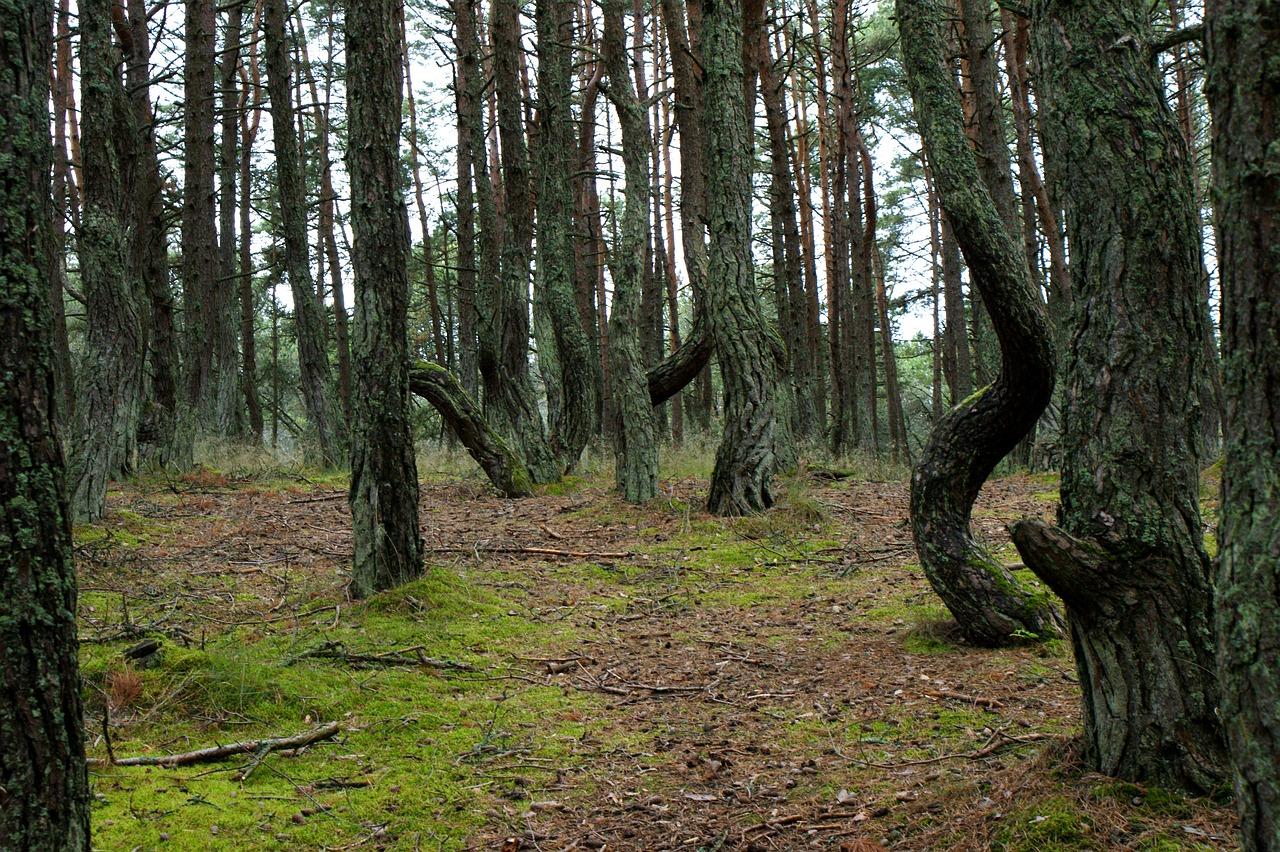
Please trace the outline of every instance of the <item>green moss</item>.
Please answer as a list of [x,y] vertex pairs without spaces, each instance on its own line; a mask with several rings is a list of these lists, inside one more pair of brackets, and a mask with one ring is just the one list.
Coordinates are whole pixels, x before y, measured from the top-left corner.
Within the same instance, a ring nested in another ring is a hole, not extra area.
[[1088,850],[1105,848],[1103,844],[1096,843],[1091,835],[1093,825],[1089,815],[1079,810],[1075,803],[1064,797],[1053,797],[1038,802],[1029,808],[1016,811],[1006,816],[1002,826],[993,839],[991,847],[994,852],[1065,852],[1069,850]]

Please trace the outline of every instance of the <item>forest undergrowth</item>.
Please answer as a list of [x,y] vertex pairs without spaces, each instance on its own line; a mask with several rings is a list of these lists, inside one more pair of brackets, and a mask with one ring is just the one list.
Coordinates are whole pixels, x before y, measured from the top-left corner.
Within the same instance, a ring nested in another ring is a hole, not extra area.
[[[351,537],[344,478],[231,455],[182,478],[144,476],[111,489],[105,518],[75,531],[96,847],[104,849],[839,849],[1229,849],[1235,821],[1227,800],[1195,799],[1085,773],[1078,765],[1075,669],[1065,642],[991,651],[964,645],[915,562],[901,474],[857,466],[813,468],[782,481],[780,507],[762,516],[725,520],[703,512],[710,461],[693,452],[671,457],[658,500],[637,508],[611,494],[609,472],[592,470],[523,500],[501,499],[449,454],[422,454],[422,517],[428,569],[423,579],[357,604],[348,598]],[[1057,478],[1020,473],[988,482],[975,512],[975,528],[1009,562],[1017,562],[1004,526],[1018,516],[1053,517]],[[132,757],[160,758],[218,745],[314,732],[333,722],[304,748],[260,746],[221,761],[169,766],[108,765]]]

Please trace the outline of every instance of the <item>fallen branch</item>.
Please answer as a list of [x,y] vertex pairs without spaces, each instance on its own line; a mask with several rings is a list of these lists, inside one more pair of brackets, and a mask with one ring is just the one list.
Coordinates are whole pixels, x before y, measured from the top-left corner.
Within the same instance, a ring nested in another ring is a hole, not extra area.
[[427,657],[420,646],[381,654],[362,654],[347,652],[340,642],[326,642],[316,647],[296,655],[285,661],[284,665],[288,666],[305,659],[322,659],[342,662],[357,668],[368,667],[424,667],[465,671],[475,671],[474,667],[468,664],[456,661]]
[[211,747],[173,755],[138,756],[107,760],[90,758],[87,762],[91,766],[157,766],[168,768],[205,762],[214,762],[240,754],[255,753],[255,759],[242,775],[246,776],[257,763],[268,753],[285,749],[298,749],[336,736],[342,729],[339,723],[332,722],[289,737],[267,738]]
[[424,550],[434,553],[481,553],[548,556],[562,558],[585,559],[625,559],[636,555],[631,552],[606,552],[574,551],[540,547],[502,546],[487,546],[476,545],[469,547],[429,547]]
[[948,689],[943,689],[935,691],[929,690],[924,691],[925,696],[936,700],[941,699],[948,699],[963,702],[993,710],[1001,709],[1005,706],[999,700],[970,695],[953,691]]

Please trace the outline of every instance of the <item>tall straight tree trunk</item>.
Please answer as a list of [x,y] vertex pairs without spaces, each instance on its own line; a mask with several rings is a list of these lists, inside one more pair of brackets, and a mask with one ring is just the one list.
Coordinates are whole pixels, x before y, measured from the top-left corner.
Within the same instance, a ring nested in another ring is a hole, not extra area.
[[[239,291],[241,351],[241,380],[251,441],[258,445],[263,439],[264,424],[257,382],[256,329],[257,312],[254,288],[251,217],[251,172],[253,145],[260,126],[262,91],[260,84],[257,45],[249,45],[249,71],[245,71],[242,63],[240,75],[243,88],[241,96],[240,131],[241,137],[239,231],[240,238],[238,287]],[[258,32],[261,4],[257,5],[254,17],[253,32]]]
[[[312,114],[319,160],[320,181],[318,253],[327,264],[330,278],[329,285],[334,300],[334,338],[336,353],[338,382],[337,391],[344,416],[351,417],[351,350],[349,324],[335,231],[335,209],[337,196],[333,184],[330,148],[330,128],[329,121],[332,72],[327,70],[324,97],[322,101],[308,56],[306,40],[303,36],[297,42],[303,61],[301,67],[313,104]],[[296,11],[299,33],[304,33],[300,6]],[[333,22],[330,16],[327,20],[327,30],[331,43],[333,33]],[[326,68],[332,68],[332,44],[326,55]],[[317,280],[317,288],[323,290],[324,280]]]
[[112,40],[109,0],[94,0],[83,8],[80,63],[83,88],[84,164],[84,207],[79,248],[87,321],[85,348],[77,373],[76,410],[67,475],[73,517],[94,521],[104,513],[106,487],[111,478],[135,469],[136,439],[142,404],[143,384],[144,335],[142,291],[131,258],[134,231],[128,193],[136,170],[135,129],[118,69],[120,50]]
[[179,414],[179,344],[174,316],[173,294],[169,279],[169,250],[162,178],[159,165],[153,111],[150,96],[150,48],[146,0],[129,0],[127,13],[132,48],[127,61],[126,80],[136,133],[138,163],[133,182],[131,208],[134,220],[133,266],[140,279],[149,309],[146,325],[146,357],[150,367],[150,399],[145,408],[144,424],[161,465],[181,464],[185,448],[176,445]]
[[811,442],[818,436],[818,423],[813,401],[816,397],[813,381],[813,370],[805,327],[807,313],[803,275],[800,232],[797,219],[795,186],[791,167],[782,77],[775,70],[765,26],[758,33],[757,57],[761,94],[765,110],[769,143],[771,184],[770,201],[781,237],[774,246],[774,274],[777,278],[779,319],[787,350],[789,371],[792,384],[791,430],[796,441]]
[[355,291],[355,361],[350,500],[354,537],[353,588],[358,597],[387,589],[421,575],[422,551],[418,507],[419,489],[408,412],[408,316],[410,243],[399,152],[403,90],[400,26],[403,0],[368,0],[346,8],[345,21],[350,140],[347,162],[351,177]]
[[570,85],[572,78],[570,49],[573,42],[571,8],[569,0],[536,0],[538,70],[538,145],[534,165],[538,211],[538,267],[537,284],[552,327],[552,340],[541,339],[540,346],[554,345],[563,397],[561,407],[551,425],[552,447],[564,469],[573,468],[594,431],[599,407],[599,394],[590,339],[579,314],[574,297],[573,214],[572,183],[566,153],[574,149]]
[[1224,778],[1226,755],[1218,708],[1210,565],[1204,549],[1198,501],[1200,458],[1200,386],[1206,318],[1200,304],[1199,246],[1188,152],[1164,97],[1161,81],[1147,51],[1152,35],[1143,0],[1040,0],[1033,7],[1033,37],[1050,155],[1059,165],[1066,200],[1073,280],[1078,299],[1070,356],[1066,362],[1061,499],[1058,529],[1030,520],[1015,526],[1014,539],[1025,562],[1066,602],[1083,697],[1086,761],[1101,773],[1205,792]]
[[948,12],[940,0],[898,0],[896,7],[901,33],[904,66],[927,158],[943,210],[953,225],[978,288],[992,309],[991,318],[1001,343],[1002,361],[999,377],[937,423],[912,475],[911,514],[914,540],[926,575],[971,642],[996,645],[1057,633],[1051,605],[1025,588],[973,538],[970,521],[973,503],[989,473],[1031,428],[1050,399],[1054,378],[1054,348],[1042,305],[1033,290],[1018,246],[1006,229],[978,173],[976,158],[967,141],[942,29]]
[[708,150],[707,218],[710,234],[707,281],[709,318],[724,382],[724,429],[710,483],[708,509],[718,515],[739,515],[762,511],[773,503],[770,480],[775,468],[775,411],[774,388],[780,344],[764,322],[754,281],[751,253],[751,168],[753,140],[748,126],[743,92],[742,41],[742,6],[740,0],[712,0],[704,4],[704,59]]
[[[57,428],[61,392],[55,380],[48,255],[53,234],[50,175],[49,110],[53,8],[50,2],[26,0],[6,6],[5,49],[0,56],[0,102],[5,103],[4,132],[0,134],[0,268],[0,369],[5,375],[0,402],[0,502],[5,508],[0,526],[0,591],[6,611],[0,623],[0,743],[0,835],[8,849],[71,852],[88,849],[91,793],[85,764],[75,616],[77,591],[62,455]],[[80,67],[91,72],[97,60],[111,61],[106,1],[81,0],[81,37],[102,53]]]
[[616,464],[615,479],[619,491],[629,502],[640,503],[657,496],[658,459],[655,411],[649,399],[641,345],[640,322],[642,280],[649,226],[650,136],[646,109],[638,101],[630,78],[623,21],[624,0],[610,0],[604,11],[603,54],[608,80],[608,94],[618,113],[621,126],[626,185],[625,209],[621,239],[611,260],[614,286],[609,349],[615,410],[612,431]]
[[222,114],[218,169],[219,177],[218,279],[214,288],[214,311],[216,318],[214,401],[215,426],[220,434],[235,434],[243,431],[238,403],[240,360],[237,348],[237,270],[236,185],[239,153],[236,115],[238,108],[237,74],[240,58],[243,11],[241,4],[233,4],[227,9],[218,85]]
[[285,0],[265,0],[264,29],[267,73],[277,170],[284,248],[284,264],[293,297],[294,324],[299,356],[300,390],[318,453],[315,460],[328,467],[338,467],[346,461],[346,429],[339,409],[335,402],[325,341],[325,325],[312,281],[308,260],[304,182],[292,104],[289,46],[285,31]]
[[[457,188],[456,193],[456,230],[457,252],[456,268],[458,327],[457,354],[461,385],[470,396],[476,396],[479,389],[479,378],[476,340],[476,275],[475,204],[472,182],[474,156],[472,134],[460,128],[456,143]],[[457,48],[454,66],[454,86],[456,114],[460,117],[469,116],[478,108],[471,105],[473,94],[469,68],[476,63],[463,62],[469,40],[459,30],[460,22],[455,14],[454,37]]]
[[217,396],[216,349],[219,338],[219,260],[217,240],[215,194],[215,57],[216,3],[212,0],[187,0],[184,21],[186,52],[184,70],[183,192],[181,242],[185,353],[185,413],[181,439],[185,445],[194,439],[196,429],[214,427]]
[[1274,391],[1280,384],[1280,222],[1280,174],[1275,167],[1275,152],[1280,146],[1280,33],[1273,4],[1262,0],[1211,0],[1206,9],[1207,90],[1213,117],[1213,156],[1222,294],[1226,405],[1220,560],[1216,591],[1222,709],[1235,770],[1234,783],[1245,852],[1280,850],[1280,663],[1274,650],[1280,646],[1280,572],[1277,567],[1280,532],[1280,401]]
[[70,157],[67,145],[68,106],[73,85],[71,69],[71,48],[68,0],[60,0],[56,26],[56,46],[51,67],[51,97],[54,120],[54,146],[52,168],[52,190],[54,202],[52,214],[53,242],[51,246],[49,275],[54,355],[53,368],[56,387],[60,396],[55,412],[60,430],[66,435],[74,409],[74,380],[65,306],[67,235],[66,223],[70,213],[72,186],[69,173]]
[[480,268],[476,288],[476,307],[480,376],[484,383],[484,409],[490,423],[519,449],[535,482],[553,482],[563,471],[547,441],[529,369],[529,262],[532,239],[532,210],[521,120],[516,59],[518,47],[518,17],[512,5],[494,6],[494,42],[503,45],[494,57],[494,73],[499,75],[498,116],[503,142],[503,165],[507,172],[507,212],[500,220],[487,158],[480,154],[488,145],[479,107],[484,85],[479,66],[480,46],[475,33],[474,8],[465,2],[457,6],[458,26],[468,42],[467,51],[459,57],[467,67],[472,115],[459,117],[458,126],[470,132],[475,155],[473,164],[480,215]]
[[404,56],[404,72],[409,131],[410,170],[419,225],[422,232],[423,275],[430,318],[434,361],[442,366],[447,365],[444,321],[439,297],[432,241],[432,234],[424,196],[424,186],[421,175],[421,160],[416,101],[412,80],[408,41],[403,19],[401,25]]

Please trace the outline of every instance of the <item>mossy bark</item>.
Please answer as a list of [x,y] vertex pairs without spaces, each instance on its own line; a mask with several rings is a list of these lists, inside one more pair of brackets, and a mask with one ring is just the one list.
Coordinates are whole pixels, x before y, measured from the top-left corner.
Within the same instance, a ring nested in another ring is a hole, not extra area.
[[523,497],[533,494],[532,480],[521,458],[495,429],[489,425],[479,408],[452,373],[436,364],[420,361],[412,365],[409,372],[410,391],[426,399],[438,412],[468,452],[484,471],[492,484],[504,495],[510,497]]
[[564,469],[573,469],[596,428],[600,394],[591,341],[585,328],[575,299],[573,202],[569,152],[574,149],[570,86],[572,78],[570,50],[574,41],[572,5],[568,0],[537,0],[536,7],[539,140],[534,163],[538,205],[537,284],[548,321],[539,331],[550,331],[550,340],[540,336],[540,346],[555,346],[562,400],[558,411],[552,412],[551,444]]
[[1041,0],[1033,5],[1033,36],[1048,152],[1057,164],[1066,208],[1076,306],[1064,376],[1061,501],[1058,531],[1032,520],[1015,525],[1014,540],[1025,561],[1066,603],[1083,698],[1086,758],[1103,773],[1207,792],[1224,777],[1225,749],[1219,720],[1210,572],[1198,504],[1201,426],[1200,389],[1205,334],[1194,196],[1187,148],[1164,96],[1161,76],[1151,59],[1148,8],[1142,0]]
[[[498,216],[497,195],[490,170],[483,114],[487,81],[481,66],[476,8],[470,0],[454,0],[453,9],[460,76],[469,88],[458,118],[459,133],[468,136],[478,222],[478,263],[475,292],[478,370],[483,384],[483,405],[486,417],[520,451],[535,482],[551,482],[559,478],[565,470],[550,448],[528,368],[528,278],[532,221],[528,204],[528,177],[523,148],[518,96],[512,106],[510,94],[502,99],[506,144],[501,148],[511,183],[504,185],[510,194],[514,188],[516,205],[503,218]],[[506,91],[515,83],[514,54],[499,61],[495,52],[495,69],[503,71]],[[514,9],[494,9],[503,24],[494,31],[503,35],[516,25]]]
[[332,385],[322,307],[317,297],[309,268],[304,180],[301,164],[292,98],[290,50],[285,28],[285,0],[266,0],[264,8],[264,30],[267,74],[283,235],[285,268],[293,298],[294,327],[299,356],[300,391],[318,453],[314,460],[328,467],[338,467],[346,463],[347,430]]
[[398,585],[422,575],[422,551],[418,507],[419,489],[408,411],[408,318],[410,237],[399,151],[403,82],[399,32],[403,0],[366,0],[346,7],[345,26],[350,125],[348,168],[351,177],[355,311],[350,504],[354,532],[353,591],[360,597]]
[[753,141],[747,119],[743,86],[742,39],[742,0],[710,0],[703,4],[703,36],[708,154],[707,212],[710,236],[707,276],[708,318],[724,380],[724,428],[710,483],[707,508],[719,515],[741,515],[765,510],[774,502],[769,482],[775,468],[775,385],[781,345],[762,317],[751,254],[751,185]]
[[1223,306],[1225,437],[1217,605],[1219,671],[1223,693],[1222,715],[1230,744],[1243,847],[1250,852],[1280,849],[1280,593],[1280,249],[1280,11],[1275,0],[1212,0],[1207,7],[1206,43],[1209,99],[1214,121],[1213,155]]
[[[50,2],[27,0],[7,4],[0,41],[0,169],[0,339],[0,466],[0,687],[0,837],[6,850],[76,851],[89,849],[90,791],[85,761],[80,690],[76,651],[76,584],[62,454],[57,433],[58,408],[64,397],[54,380],[54,345],[48,258],[52,219],[48,101],[53,9]],[[82,31],[91,47],[111,49],[105,1],[81,0]],[[92,73],[95,60],[110,58],[104,51],[82,67]]]
[[649,240],[650,132],[646,110],[640,104],[631,83],[623,23],[624,0],[609,0],[604,11],[603,51],[608,83],[606,91],[618,114],[621,128],[625,174],[625,207],[620,240],[609,260],[614,284],[608,351],[613,401],[612,432],[615,456],[615,482],[626,500],[639,504],[657,495],[658,472],[657,427],[655,411],[649,397],[640,336],[640,321],[645,255]]
[[127,190],[133,179],[136,162],[130,155],[134,129],[129,117],[129,107],[117,67],[119,51],[112,38],[109,3],[97,4],[102,20],[87,12],[82,19],[81,50],[85,202],[80,239],[80,259],[88,325],[84,353],[77,373],[76,410],[67,472],[73,517],[93,520],[101,516],[105,507],[107,481],[135,468],[143,389],[144,332],[142,291],[131,258],[134,232]]
[[929,165],[942,207],[968,263],[975,285],[988,305],[1001,348],[1001,371],[996,380],[959,404],[936,424],[911,478],[911,515],[914,540],[926,575],[971,642],[998,645],[1057,633],[1052,606],[1023,586],[973,538],[970,523],[973,502],[991,470],[1031,428],[1049,400],[1053,386],[1055,357],[1049,328],[1020,251],[1002,221],[977,170],[976,159],[965,137],[962,115],[948,63],[943,27],[948,11],[938,0],[897,0],[904,67]]

